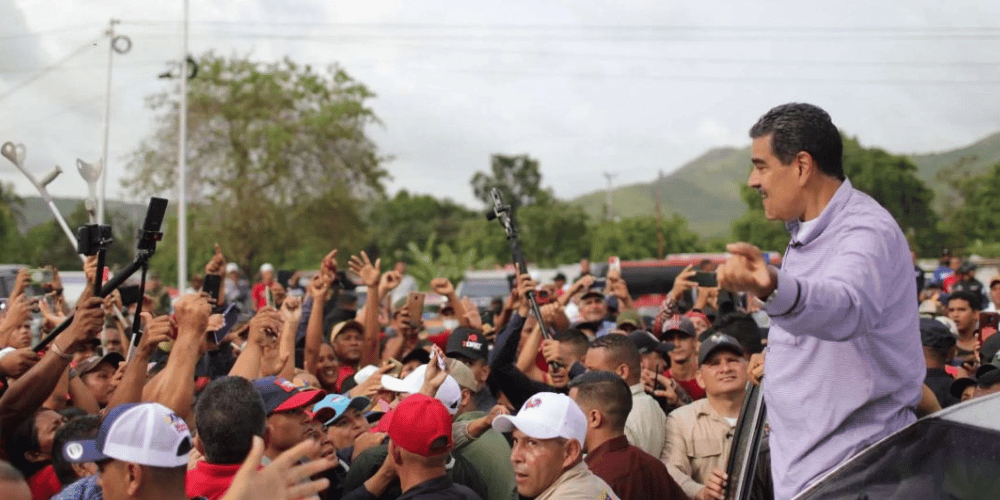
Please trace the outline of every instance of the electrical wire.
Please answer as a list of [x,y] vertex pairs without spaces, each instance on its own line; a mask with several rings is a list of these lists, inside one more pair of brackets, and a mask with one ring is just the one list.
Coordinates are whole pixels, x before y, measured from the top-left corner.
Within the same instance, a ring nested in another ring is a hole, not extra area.
[[82,45],[77,49],[43,68],[33,75],[17,83],[0,95],[0,101],[2,101],[22,88],[38,79],[54,69],[60,66],[67,61],[82,53],[87,49],[98,43],[104,36],[99,36]]

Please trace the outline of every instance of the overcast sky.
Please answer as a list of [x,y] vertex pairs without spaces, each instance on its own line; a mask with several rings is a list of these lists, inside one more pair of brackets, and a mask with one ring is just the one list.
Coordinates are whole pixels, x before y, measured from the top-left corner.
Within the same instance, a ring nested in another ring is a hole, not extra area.
[[[384,154],[392,155],[390,192],[403,188],[476,206],[468,181],[477,170],[487,170],[490,153],[528,154],[540,160],[545,182],[559,197],[570,198],[605,186],[602,172],[614,173],[616,185],[654,180],[659,170],[668,173],[713,147],[747,145],[746,130],[768,107],[788,101],[810,101],[827,109],[840,128],[863,142],[899,153],[940,151],[963,146],[1000,129],[1000,2],[914,0],[902,3],[841,0],[834,2],[766,1],[663,2],[651,0],[461,1],[202,0],[190,3],[190,52],[239,53],[267,62],[285,56],[316,64],[338,63],[379,95],[371,104],[385,125],[369,131]],[[55,195],[81,196],[86,186],[74,169],[76,158],[92,161],[101,157],[108,48],[102,34],[112,16],[123,21],[116,30],[132,39],[132,52],[115,58],[112,88],[109,197],[119,197],[125,157],[150,132],[153,115],[143,107],[143,97],[170,85],[157,77],[181,51],[182,1],[144,2],[117,0],[0,0],[0,140],[26,143],[29,166],[42,176],[57,162],[67,171],[49,187]],[[15,183],[22,197],[36,193],[9,162],[0,158],[0,180]]]

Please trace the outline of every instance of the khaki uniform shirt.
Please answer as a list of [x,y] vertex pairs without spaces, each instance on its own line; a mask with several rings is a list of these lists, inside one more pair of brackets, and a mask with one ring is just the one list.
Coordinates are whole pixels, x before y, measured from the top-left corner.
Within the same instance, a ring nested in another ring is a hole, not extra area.
[[606,482],[591,472],[585,462],[581,462],[563,473],[550,487],[537,496],[534,500],[620,500]]
[[629,443],[656,457],[660,455],[664,447],[666,416],[656,401],[645,392],[643,384],[639,383],[630,387],[632,393],[633,407],[627,418],[624,431]]
[[666,464],[668,471],[689,497],[693,498],[704,486],[704,482],[714,468],[725,470],[732,439],[734,427],[711,406],[706,398],[674,410],[666,419],[666,443],[660,455],[662,461]]

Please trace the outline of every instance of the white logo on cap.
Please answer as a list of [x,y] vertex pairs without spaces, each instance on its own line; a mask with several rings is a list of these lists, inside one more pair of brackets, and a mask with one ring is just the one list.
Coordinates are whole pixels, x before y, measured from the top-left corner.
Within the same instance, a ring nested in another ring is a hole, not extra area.
[[71,460],[75,460],[79,459],[82,455],[84,450],[82,445],[78,443],[74,442],[67,445],[66,450],[66,454]]
[[468,341],[468,340],[462,343],[463,347],[479,350],[482,348],[482,344],[478,342]]

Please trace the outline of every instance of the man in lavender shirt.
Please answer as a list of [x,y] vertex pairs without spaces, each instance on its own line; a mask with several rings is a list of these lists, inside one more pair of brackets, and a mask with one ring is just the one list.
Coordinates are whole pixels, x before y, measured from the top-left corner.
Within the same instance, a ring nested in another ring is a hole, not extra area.
[[915,421],[914,410],[921,396],[923,369],[915,286],[908,244],[893,217],[871,197],[853,188],[842,172],[842,139],[827,113],[814,105],[792,103],[773,108],[751,128],[753,168],[747,183],[761,193],[767,218],[784,221],[792,237],[780,269],[767,265],[756,247],[742,242],[729,245],[730,259],[716,271],[720,285],[729,290],[751,292],[763,301],[771,323],[764,363],[766,382],[762,385],[771,432],[769,439],[776,500],[788,500],[824,473],[871,444]]

